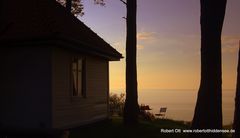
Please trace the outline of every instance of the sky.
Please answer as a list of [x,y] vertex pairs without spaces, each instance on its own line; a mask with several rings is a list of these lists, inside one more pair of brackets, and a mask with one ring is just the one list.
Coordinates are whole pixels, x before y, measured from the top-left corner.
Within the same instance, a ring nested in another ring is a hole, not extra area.
[[[137,50],[138,84],[138,89],[198,89],[200,84],[200,4],[200,0],[137,0],[138,3],[137,8]],[[104,6],[94,5],[93,0],[83,0],[85,16],[77,17],[82,21],[107,42],[125,56],[126,21],[124,18],[126,14],[126,6],[119,0],[106,0],[106,5]],[[235,89],[236,85],[236,75],[238,51],[240,36],[240,18],[237,13],[240,13],[240,0],[228,0],[222,35],[222,47],[223,89]],[[118,61],[110,62],[110,91],[117,90],[125,90],[125,58]]]

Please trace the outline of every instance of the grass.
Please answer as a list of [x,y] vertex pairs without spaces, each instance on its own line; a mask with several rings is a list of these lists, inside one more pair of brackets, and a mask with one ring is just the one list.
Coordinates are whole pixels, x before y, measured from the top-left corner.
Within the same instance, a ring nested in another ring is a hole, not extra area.
[[181,134],[167,134],[161,133],[161,129],[165,128],[166,129],[170,129],[174,128],[185,129],[189,128],[189,126],[180,121],[174,121],[166,119],[162,120],[156,120],[151,122],[147,121],[140,121],[138,125],[134,126],[124,126],[122,122],[122,118],[113,118],[111,121],[105,122],[100,123],[89,126],[76,129],[70,131],[70,137],[68,138],[78,138],[83,137],[94,138],[98,137],[107,138],[136,138],[134,137],[141,138],[157,138],[162,137],[171,138],[175,136],[184,138],[188,136]]
[[[174,129],[172,130],[179,129],[188,129],[190,128],[190,124],[183,121],[178,121],[167,119],[157,119],[153,121],[145,121],[141,120],[138,125],[134,126],[125,126],[122,122],[122,118],[117,117],[119,118],[112,118],[111,121],[108,121],[95,124],[84,127],[74,129],[70,131],[70,135],[69,138],[79,138],[83,137],[92,138],[100,137],[103,138],[161,138],[187,138],[189,134],[183,133],[165,133],[161,132],[161,129]],[[229,135],[224,135],[223,138],[227,138],[232,137]]]
[[[183,121],[179,121],[168,119],[156,119],[153,121],[148,121],[140,120],[139,124],[134,126],[126,126],[122,123],[123,119],[119,117],[115,117],[110,120],[103,122],[93,124],[82,127],[72,129],[70,132],[69,138],[102,138],[188,138],[188,134],[186,133],[165,133],[161,132],[161,129],[175,130],[176,129],[185,130],[190,128],[190,123],[187,123]],[[4,136],[8,135],[9,138],[16,138],[15,136],[23,137],[48,138],[53,138],[53,136],[58,137],[58,135],[55,136],[55,133],[43,133],[40,135],[37,134],[39,133],[31,133],[27,132],[20,135],[20,133],[12,134],[0,134],[0,138]],[[224,137],[222,138],[231,138],[231,134],[226,134],[222,136]],[[231,129],[231,125],[227,125],[222,128],[226,129]]]

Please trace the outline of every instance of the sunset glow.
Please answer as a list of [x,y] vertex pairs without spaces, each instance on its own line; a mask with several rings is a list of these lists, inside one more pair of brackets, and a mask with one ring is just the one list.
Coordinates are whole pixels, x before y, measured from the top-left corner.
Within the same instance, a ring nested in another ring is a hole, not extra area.
[[[138,0],[138,47],[138,55],[137,59],[138,63],[138,89],[198,89],[200,80],[200,2],[191,0],[168,0]],[[84,1],[85,11],[85,15],[78,18],[81,20],[111,45],[119,51],[125,56],[125,19],[121,18],[126,15],[126,7],[118,0],[106,0],[106,6],[103,7],[94,5],[92,1]],[[240,6],[240,1],[232,0],[228,0],[227,8],[223,30],[222,41],[222,45],[223,79],[223,89],[235,89],[236,81],[236,73],[238,48],[240,37],[240,19],[238,13],[240,13],[239,4]],[[125,89],[125,59],[123,59],[119,62],[114,62],[110,63],[110,89]]]

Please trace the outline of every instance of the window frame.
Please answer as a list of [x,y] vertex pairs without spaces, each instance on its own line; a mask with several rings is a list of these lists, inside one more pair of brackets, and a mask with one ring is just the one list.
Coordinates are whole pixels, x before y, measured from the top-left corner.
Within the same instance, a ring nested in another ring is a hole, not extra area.
[[[80,97],[85,98],[87,97],[86,90],[86,58],[77,56],[74,56],[71,61],[71,71],[70,69],[71,75],[71,96],[74,97]],[[80,69],[81,74],[81,78],[79,78],[79,74],[78,76],[79,70],[79,60],[81,60],[81,71]],[[74,77],[74,64],[77,64],[75,65],[76,67],[76,74]],[[79,79],[82,79],[81,80],[81,85],[77,84],[79,83]],[[81,90],[79,90],[79,86],[81,86]]]

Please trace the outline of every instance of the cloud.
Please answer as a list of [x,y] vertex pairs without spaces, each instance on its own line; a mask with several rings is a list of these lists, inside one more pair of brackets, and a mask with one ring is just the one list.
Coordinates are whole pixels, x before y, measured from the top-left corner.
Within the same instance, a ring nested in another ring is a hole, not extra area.
[[140,50],[144,49],[144,46],[142,45],[137,45],[137,49]]
[[[111,44],[112,46],[122,53],[125,53],[125,47],[126,49],[125,45],[126,46],[121,40],[121,42],[119,41],[117,42],[115,42]],[[137,44],[137,49],[139,50],[143,50],[144,49],[144,45],[140,44]]]
[[239,50],[239,44],[240,36],[238,35],[224,35],[226,36],[222,36],[222,51],[225,55],[226,53],[230,54],[235,53]]
[[124,45],[120,42],[115,42],[111,44],[115,47],[122,47]]
[[140,40],[154,40],[156,37],[156,33],[154,32],[141,32],[137,33],[137,39]]

